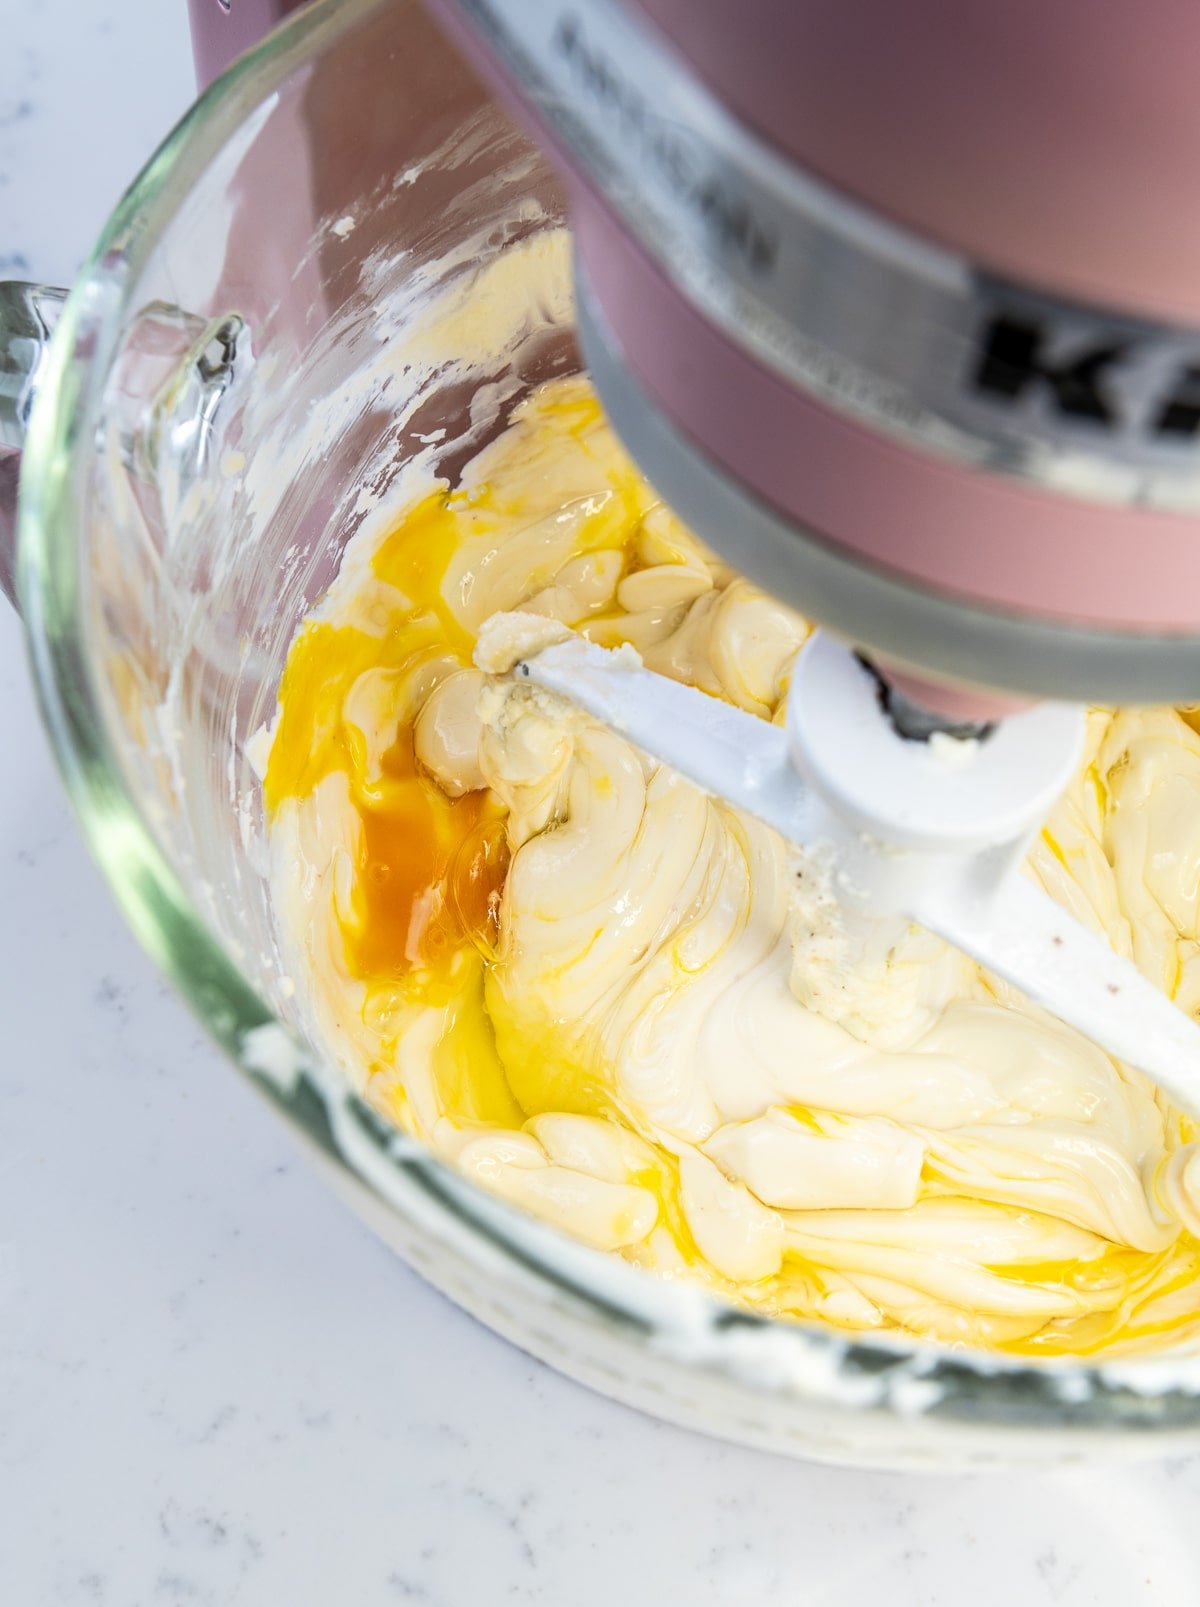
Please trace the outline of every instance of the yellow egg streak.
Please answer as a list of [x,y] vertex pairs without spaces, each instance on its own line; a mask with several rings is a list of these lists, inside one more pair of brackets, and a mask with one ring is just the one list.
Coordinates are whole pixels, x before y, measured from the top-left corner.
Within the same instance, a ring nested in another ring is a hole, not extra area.
[[[289,799],[305,799],[333,771],[345,773],[360,830],[350,920],[342,923],[347,971],[368,988],[367,1010],[378,1020],[395,993],[450,1007],[449,1024],[435,1052],[435,1072],[446,1115],[452,1120],[510,1127],[547,1110],[607,1115],[614,1108],[604,1080],[566,1050],[562,1023],[524,1024],[518,1041],[508,1043],[508,1074],[485,1002],[485,958],[496,937],[507,856],[501,811],[486,791],[451,799],[418,766],[413,751],[414,687],[431,687],[433,674],[469,665],[475,640],[445,596],[447,568],[467,542],[489,539],[521,519],[522,507],[501,487],[485,484],[469,491],[438,488],[401,513],[372,556],[371,571],[382,587],[373,600],[372,629],[311,619],[302,626],[289,651],[279,690],[279,715],[262,789],[269,818]],[[595,497],[576,528],[572,557],[605,548],[625,549],[630,564],[646,493],[631,468],[624,492]],[[367,735],[348,715],[355,689],[368,674],[394,678],[397,712],[392,745],[373,762]],[[554,427],[579,439],[603,418],[594,396],[584,393],[546,404],[542,412]]]

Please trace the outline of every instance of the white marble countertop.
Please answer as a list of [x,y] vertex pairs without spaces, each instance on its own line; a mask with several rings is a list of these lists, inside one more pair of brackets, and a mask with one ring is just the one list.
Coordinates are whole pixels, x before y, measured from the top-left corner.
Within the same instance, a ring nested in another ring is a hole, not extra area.
[[[1200,1461],[1048,1476],[900,1477],[828,1471],[733,1449],[652,1423],[569,1384],[485,1332],[419,1283],[324,1190],[283,1129],[237,1080],[128,935],[75,831],[39,731],[15,620],[4,613],[0,632],[0,1022],[0,1600],[15,1607],[373,1607],[402,1602],[475,1607],[514,1601],[581,1607],[603,1604],[833,1604],[1180,1607],[1200,1599]],[[0,0],[0,275],[69,279],[116,195],[185,105],[192,85],[183,0]]]

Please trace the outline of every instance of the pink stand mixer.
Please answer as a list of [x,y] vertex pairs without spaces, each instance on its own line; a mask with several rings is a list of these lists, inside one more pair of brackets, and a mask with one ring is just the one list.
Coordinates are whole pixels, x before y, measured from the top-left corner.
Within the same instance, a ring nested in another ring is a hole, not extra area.
[[[1200,1030],[1104,946],[1010,873],[1078,760],[1084,703],[1196,702],[1200,697],[1200,216],[1195,200],[1194,14],[1172,2],[1153,29],[1132,8],[920,1],[900,8],[755,0],[737,7],[682,0],[431,0],[433,11],[566,172],[572,200],[579,342],[612,423],[652,482],[701,536],[755,580],[824,626],[794,675],[786,734],[731,712],[726,728],[706,700],[572,641],[532,654],[517,669],[573,698],[691,776],[805,843],[832,842],[850,939],[868,953],[894,921],[914,919],[947,937],[1195,1107],[1200,1089]],[[292,7],[284,0],[190,0],[198,71],[205,81]]]
[[[596,384],[629,448],[684,517],[761,583],[885,658],[927,706],[970,717],[1002,712],[1014,697],[1185,702],[1200,694],[1200,470],[1200,210],[1196,209],[1191,14],[1175,4],[1155,30],[1131,11],[1083,4],[979,6],[924,0],[902,8],[760,0],[735,8],[691,0],[437,0],[435,9],[571,175],[583,339]],[[204,81],[293,6],[286,0],[190,0],[198,69]]]

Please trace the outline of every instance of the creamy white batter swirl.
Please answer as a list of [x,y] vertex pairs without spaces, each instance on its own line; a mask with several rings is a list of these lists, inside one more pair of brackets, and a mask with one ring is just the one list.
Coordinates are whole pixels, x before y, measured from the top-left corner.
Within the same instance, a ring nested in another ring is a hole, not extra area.
[[[322,620],[370,634],[409,628],[421,645],[406,668],[359,674],[341,710],[361,774],[335,769],[273,809],[274,893],[293,967],[308,993],[312,1031],[377,1102],[480,1182],[593,1244],[666,1276],[689,1276],[764,1311],[1037,1353],[1125,1351],[1194,1342],[1200,1332],[1200,1175],[1190,1122],[1164,1106],[1147,1082],[928,935],[914,930],[836,1012],[822,1011],[814,966],[821,892],[775,833],[700,792],[613,733],[543,692],[470,667],[475,640],[489,620],[515,611],[639,651],[648,665],[773,720],[807,625],[707,554],[632,470],[578,379],[544,387],[471,465],[435,527],[445,555],[433,611],[396,568],[373,571],[360,551],[323,606]],[[1027,872],[1191,1012],[1200,1006],[1200,738],[1179,712],[1093,713],[1085,762],[1030,857]],[[363,840],[351,796],[407,727],[419,769],[449,798],[481,797],[503,827],[509,857],[492,938],[469,950],[436,988],[355,976],[346,956]],[[522,622],[490,625],[495,642]]]

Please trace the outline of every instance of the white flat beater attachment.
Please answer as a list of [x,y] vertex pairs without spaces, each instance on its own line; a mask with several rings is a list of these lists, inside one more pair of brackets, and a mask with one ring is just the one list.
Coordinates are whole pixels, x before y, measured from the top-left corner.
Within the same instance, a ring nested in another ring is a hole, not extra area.
[[1082,752],[1085,714],[1078,708],[1047,703],[1008,718],[981,739],[912,741],[900,735],[883,707],[876,679],[849,649],[817,631],[799,654],[788,695],[786,728],[777,727],[639,666],[628,651],[607,651],[577,636],[521,659],[514,672],[570,700],[705,790],[770,825],[796,846],[822,849],[847,931],[877,954],[914,921],[961,950],[1120,1060],[1147,1073],[1178,1103],[1200,1114],[1200,1028],[1100,937],[1088,931],[1017,871],[1035,834],[1074,774]]

